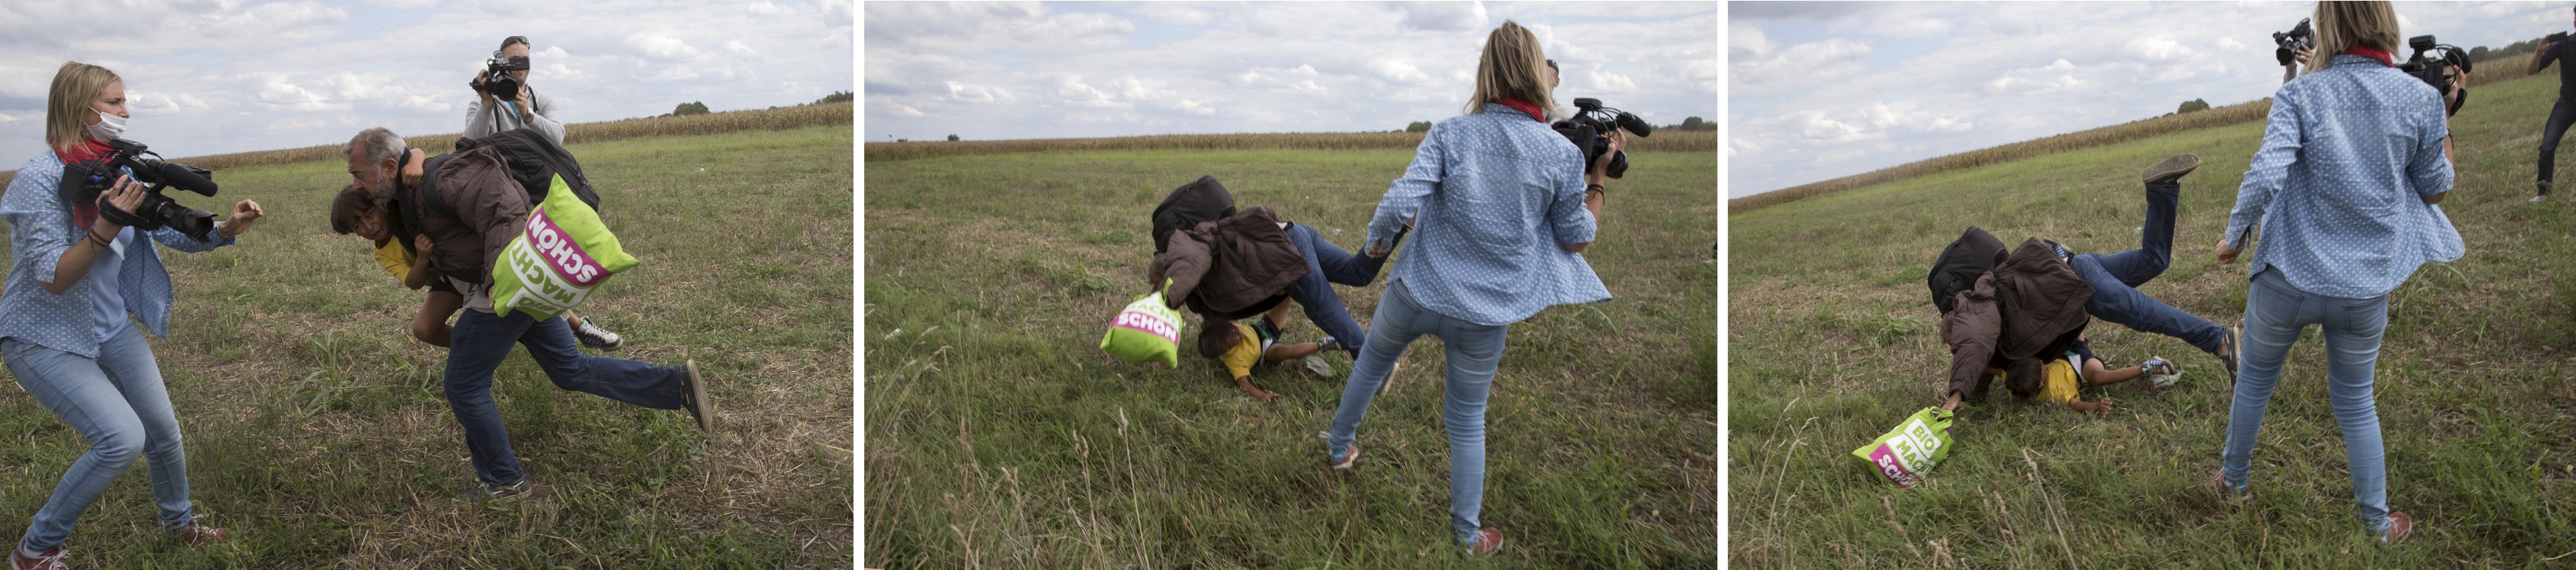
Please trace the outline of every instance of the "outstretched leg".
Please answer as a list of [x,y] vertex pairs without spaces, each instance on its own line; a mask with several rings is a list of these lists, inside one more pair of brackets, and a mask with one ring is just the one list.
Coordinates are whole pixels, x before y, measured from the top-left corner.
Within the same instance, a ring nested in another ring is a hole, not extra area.
[[2144,170],[2140,176],[2145,183],[2146,217],[2142,223],[2139,249],[2099,256],[2098,261],[2107,273],[2130,287],[2140,286],[2160,275],[2169,266],[2179,200],[2179,178],[2195,169],[2199,163],[2198,156],[2182,153]]
[[2083,254],[2070,259],[2070,267],[2095,290],[2085,309],[2093,316],[2140,331],[2175,337],[2214,355],[2219,354],[2223,340],[2227,333],[2226,328],[2171,306],[2138,291],[2106,270],[2099,254]]

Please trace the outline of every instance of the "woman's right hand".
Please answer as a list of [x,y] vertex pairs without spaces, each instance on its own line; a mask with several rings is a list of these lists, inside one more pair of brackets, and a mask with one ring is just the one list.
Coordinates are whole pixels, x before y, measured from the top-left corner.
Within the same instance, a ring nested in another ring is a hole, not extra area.
[[102,193],[100,198],[102,202],[122,212],[135,213],[146,194],[144,185],[131,179],[127,176],[121,175],[108,191]]

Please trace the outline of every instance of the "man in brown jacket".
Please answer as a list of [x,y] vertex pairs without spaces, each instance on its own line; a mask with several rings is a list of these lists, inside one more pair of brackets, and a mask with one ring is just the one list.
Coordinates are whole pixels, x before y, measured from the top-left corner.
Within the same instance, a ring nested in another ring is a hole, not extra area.
[[[585,354],[559,316],[539,321],[522,312],[495,314],[489,294],[489,273],[501,251],[522,229],[532,206],[526,189],[513,180],[498,150],[488,147],[427,159],[408,152],[400,136],[380,127],[361,131],[343,150],[353,182],[345,191],[367,191],[417,215],[417,227],[407,228],[432,242],[423,255],[465,298],[466,309],[456,318],[444,375],[445,393],[461,426],[478,481],[458,498],[472,502],[516,498],[532,490],[510,446],[506,430],[489,392],[494,373],[513,345],[523,345],[558,388],[580,391],[643,407],[688,410],[701,430],[712,428],[713,412],[694,361],[674,367]],[[427,171],[419,186],[404,186],[398,174],[409,167]],[[444,208],[423,202],[432,191]]]

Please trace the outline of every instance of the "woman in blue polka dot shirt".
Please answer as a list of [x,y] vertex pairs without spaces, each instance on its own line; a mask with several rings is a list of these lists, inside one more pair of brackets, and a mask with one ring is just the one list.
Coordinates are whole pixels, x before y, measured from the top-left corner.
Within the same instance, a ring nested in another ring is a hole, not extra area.
[[2229,263],[2262,232],[2251,262],[2238,369],[2220,466],[2210,477],[2210,484],[2228,498],[2246,497],[2256,437],[2289,349],[2307,325],[2319,324],[2326,347],[2327,392],[2342,433],[2357,513],[2369,532],[2388,544],[2405,539],[2414,524],[2409,515],[2389,510],[2383,441],[2373,394],[2375,367],[2388,319],[2387,294],[2408,279],[2422,263],[2454,261],[2464,253],[2461,238],[2437,204],[2453,184],[2444,92],[2392,67],[2400,39],[2398,19],[2388,2],[2319,2],[2315,11],[2316,52],[2331,58],[2280,88],[2274,97],[2261,145],[2242,181],[2226,232],[2214,248],[2220,262]]
[[150,485],[163,527],[183,544],[205,544],[221,540],[225,533],[192,514],[180,428],[150,348],[128,314],[165,339],[173,291],[153,242],[184,252],[206,251],[228,244],[262,214],[257,204],[244,199],[203,241],[167,226],[149,231],[128,227],[101,216],[101,205],[132,213],[145,195],[144,187],[121,176],[92,202],[57,191],[67,163],[93,162],[109,152],[106,142],[120,137],[128,115],[121,78],[104,68],[70,61],[59,69],[49,92],[46,138],[50,148],[25,164],[0,198],[0,218],[8,222],[13,261],[0,294],[0,359],[27,393],[81,434],[92,446],[65,471],[47,502],[34,515],[12,557],[15,568],[64,568],[62,546],[82,512],[140,457],[148,460]]
[[1501,547],[1502,533],[1479,523],[1485,471],[1484,412],[1504,347],[1508,326],[1553,305],[1605,301],[1611,296],[1580,254],[1593,239],[1604,189],[1601,168],[1612,154],[1588,168],[1580,150],[1548,126],[1553,76],[1533,34],[1509,20],[1490,34],[1479,62],[1475,89],[1464,114],[1433,125],[1403,176],[1390,185],[1369,228],[1369,256],[1387,255],[1400,229],[1411,220],[1413,241],[1396,263],[1327,434],[1327,465],[1346,470],[1357,460],[1356,429],[1372,400],[1411,341],[1428,334],[1444,341],[1447,367],[1443,414],[1450,450],[1451,516],[1456,539],[1473,555],[1487,555]]

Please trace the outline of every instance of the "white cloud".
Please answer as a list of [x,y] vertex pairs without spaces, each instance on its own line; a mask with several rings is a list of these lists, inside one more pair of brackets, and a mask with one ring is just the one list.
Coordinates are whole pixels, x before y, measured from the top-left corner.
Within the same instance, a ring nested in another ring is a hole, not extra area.
[[[1368,64],[1368,69],[1379,77],[1393,82],[1410,84],[1428,81],[1429,77],[1414,65],[1398,59],[1377,59]],[[1308,74],[1312,74],[1312,67],[1302,67]]]
[[638,35],[629,40],[628,46],[633,53],[654,59],[671,60],[684,59],[698,55],[699,51],[682,40],[659,34]]
[[2131,40],[2124,45],[2127,52],[2147,61],[2161,63],[2168,63],[2190,56],[2193,51],[2177,42],[2166,38],[2156,37]]
[[1403,14],[1401,25],[1409,29],[1439,31],[1474,31],[1488,28],[1488,14],[1482,2],[1390,2],[1389,5]]

